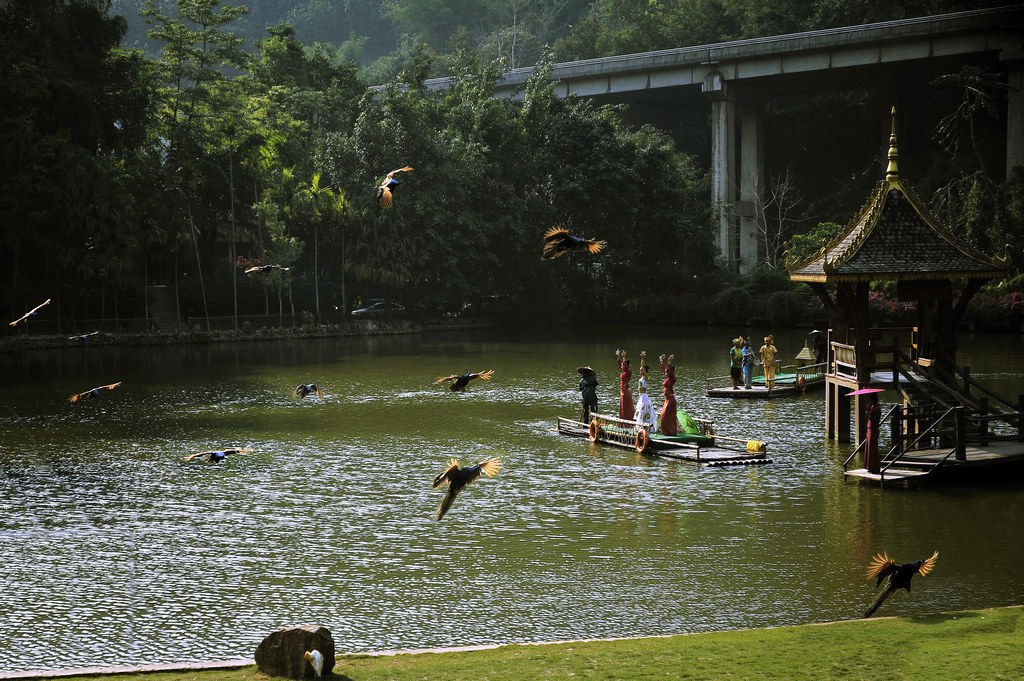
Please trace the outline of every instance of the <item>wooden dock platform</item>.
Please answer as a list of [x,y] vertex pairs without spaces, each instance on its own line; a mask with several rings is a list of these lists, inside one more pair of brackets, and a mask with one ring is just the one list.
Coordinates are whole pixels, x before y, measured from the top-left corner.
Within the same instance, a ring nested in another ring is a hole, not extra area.
[[[750,388],[741,385],[737,388],[732,388],[730,376],[711,377],[707,379],[707,396],[712,397],[739,399],[767,399],[779,397],[789,397],[798,395],[804,392],[824,387],[825,383],[825,373],[786,373],[776,375],[775,386],[769,389],[763,376],[755,377]],[[803,379],[801,387],[799,378]]]
[[875,474],[863,468],[851,469],[844,472],[845,476],[880,484],[909,484],[923,481],[929,478],[955,477],[961,479],[972,474],[987,474],[1016,470],[1024,473],[1024,441],[994,441],[983,445],[968,445],[965,450],[965,457],[961,460],[952,456],[949,448],[921,449],[906,453],[888,467]]
[[[675,437],[649,432],[649,425],[628,421],[605,415],[593,414],[598,427],[559,416],[556,431],[561,434],[586,438],[592,441],[634,450],[642,454],[672,459],[709,467],[768,464],[773,462],[767,455],[767,445],[759,441],[716,435],[709,438],[702,438],[705,443],[687,442],[685,436]],[[741,444],[745,449],[722,446],[722,442]]]

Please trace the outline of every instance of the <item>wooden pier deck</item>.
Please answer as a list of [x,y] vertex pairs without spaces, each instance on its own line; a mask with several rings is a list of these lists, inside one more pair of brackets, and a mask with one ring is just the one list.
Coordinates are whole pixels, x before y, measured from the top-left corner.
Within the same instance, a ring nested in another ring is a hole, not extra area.
[[[592,441],[635,450],[642,454],[671,459],[708,467],[769,464],[774,462],[767,455],[766,443],[756,441],[760,451],[748,451],[747,444],[752,440],[716,435],[711,444],[706,445],[680,441],[676,438],[659,434],[648,434],[644,427],[644,436],[639,435],[642,426],[647,424],[632,424],[633,428],[610,425],[598,429],[595,438],[590,425],[570,419],[559,417],[556,432],[571,436],[586,438]],[[720,445],[719,441],[742,444],[745,449],[733,448]],[[617,418],[594,414],[597,418],[620,422]],[[647,443],[640,447],[641,438]]]
[[968,445],[965,450],[965,457],[960,461],[950,454],[950,448],[921,449],[906,453],[887,468],[875,474],[863,468],[851,469],[844,472],[846,476],[880,484],[909,484],[923,481],[933,476],[940,478],[955,475],[958,479],[974,474],[992,474],[998,472],[1017,470],[1024,473],[1024,441],[998,441],[980,445]]
[[755,377],[750,388],[741,385],[737,388],[732,387],[730,377],[726,376],[707,378],[707,396],[737,399],[767,399],[779,397],[790,397],[825,386],[825,375],[821,373],[812,373],[802,374],[805,383],[802,390],[798,383],[799,375],[795,373],[777,374],[774,387],[768,388],[763,376]]

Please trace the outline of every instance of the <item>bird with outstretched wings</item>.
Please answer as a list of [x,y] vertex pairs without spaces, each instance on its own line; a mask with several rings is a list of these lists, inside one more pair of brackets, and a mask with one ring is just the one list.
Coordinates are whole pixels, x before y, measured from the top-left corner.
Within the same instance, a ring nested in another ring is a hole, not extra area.
[[393,192],[402,181],[395,179],[394,176],[400,172],[413,171],[412,165],[390,171],[385,178],[377,188],[377,202],[383,208],[387,208],[391,207],[393,200]]
[[497,458],[489,457],[472,466],[460,467],[458,459],[452,458],[444,471],[436,477],[433,483],[433,490],[445,484],[449,485],[445,496],[441,502],[437,512],[437,520],[441,520],[452,505],[458,493],[467,485],[475,480],[482,474],[492,478],[499,472],[501,465]]
[[884,601],[903,587],[909,594],[911,590],[911,579],[915,574],[926,575],[934,568],[939,551],[935,551],[931,557],[900,565],[887,556],[885,552],[876,555],[869,566],[867,580],[876,579],[876,589],[887,577],[889,582],[863,617],[870,617]]
[[324,395],[322,389],[315,383],[310,384],[301,384],[294,389],[293,393],[293,397],[301,399],[308,395],[313,394],[323,399]]
[[289,271],[289,267],[274,264],[272,265],[257,265],[251,266],[244,270],[244,274],[260,274],[265,275],[275,270],[282,271]]
[[482,372],[467,372],[461,375],[455,374],[448,376],[439,378],[434,382],[437,384],[451,381],[452,382],[449,386],[449,391],[461,391],[465,389],[470,380],[480,378],[478,379],[489,380],[493,377],[494,369]]
[[547,231],[544,236],[544,245],[542,255],[543,260],[553,259],[572,251],[583,251],[595,254],[604,249],[607,244],[605,240],[584,239],[571,235],[565,227],[555,226]]
[[9,322],[9,326],[15,326],[19,323],[26,320],[31,316],[36,314],[38,310],[51,302],[51,299],[48,298],[47,300],[25,313],[23,316],[11,322]]
[[205,461],[213,463],[217,463],[221,461],[231,454],[250,453],[254,450],[248,449],[237,449],[231,449],[207,451],[186,455],[184,459],[186,462],[201,458]]
[[97,398],[102,390],[111,390],[121,385],[121,381],[118,382],[96,387],[71,396],[69,402],[73,403],[86,398]]

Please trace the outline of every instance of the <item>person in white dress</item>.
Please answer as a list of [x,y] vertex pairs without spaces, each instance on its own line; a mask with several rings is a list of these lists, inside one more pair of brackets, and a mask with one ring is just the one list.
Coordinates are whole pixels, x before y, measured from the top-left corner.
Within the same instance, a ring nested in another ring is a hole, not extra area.
[[651,424],[650,433],[656,433],[658,429],[658,417],[647,391],[647,382],[649,369],[646,363],[646,351],[640,351],[641,360],[640,375],[638,383],[638,393],[634,417],[634,421],[649,423]]

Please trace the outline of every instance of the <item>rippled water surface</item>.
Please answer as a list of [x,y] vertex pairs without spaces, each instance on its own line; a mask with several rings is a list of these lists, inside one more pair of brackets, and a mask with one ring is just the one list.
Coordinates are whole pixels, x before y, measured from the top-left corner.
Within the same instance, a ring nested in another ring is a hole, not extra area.
[[[875,595],[863,572],[871,554],[884,549],[903,562],[940,550],[938,569],[884,605],[882,614],[908,614],[1024,603],[1024,484],[1018,479],[886,490],[842,479],[842,464],[850,448],[823,438],[823,393],[768,402],[705,398],[705,378],[726,373],[730,330],[591,329],[527,335],[504,332],[148,348],[90,348],[0,356],[0,551],[4,559],[0,616],[0,671],[247,658],[267,633],[293,624],[316,623],[330,628],[339,652],[690,632],[858,618]],[[599,371],[601,411],[617,405],[616,349],[676,354],[679,406],[715,420],[718,432],[768,440],[773,464],[753,467],[702,468],[553,434],[556,416],[579,416],[576,366],[589,364]],[[964,335],[960,361],[1004,396],[1024,393],[1024,357],[1019,336]],[[501,474],[468,486],[443,522],[433,520],[441,495],[429,485],[451,456],[472,462],[493,454],[503,459]],[[493,381],[473,381],[466,393],[451,393],[432,382],[441,375],[495,369]],[[182,460],[190,452],[233,447],[254,449],[216,465]],[[94,399],[70,405],[68,395],[120,379],[123,385]],[[326,398],[291,399],[295,384],[320,383]],[[802,334],[777,334],[784,358],[802,348]]]

